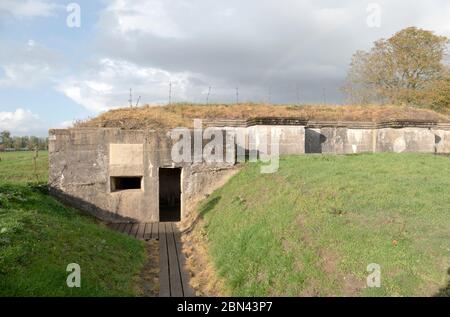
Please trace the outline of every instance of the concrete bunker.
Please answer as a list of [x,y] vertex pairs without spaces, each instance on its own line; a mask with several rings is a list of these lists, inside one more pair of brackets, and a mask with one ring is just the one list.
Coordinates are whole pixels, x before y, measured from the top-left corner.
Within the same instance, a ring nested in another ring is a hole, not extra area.
[[[192,206],[222,184],[221,180],[235,170],[237,154],[255,151],[261,155],[261,147],[272,151],[272,145],[276,145],[279,155],[302,155],[306,153],[345,154],[388,152],[450,153],[450,123],[389,122],[385,123],[361,122],[317,122],[283,118],[253,119],[235,126],[229,121],[219,124],[213,122],[209,125],[222,132],[239,132],[243,139],[230,149],[224,145],[224,157],[232,157],[236,160],[208,163],[208,157],[198,160],[193,150],[190,162],[174,162],[171,151],[178,141],[171,138],[165,131],[145,130],[125,130],[118,128],[83,128],[50,130],[49,145],[49,184],[51,194],[76,207],[87,211],[104,220],[114,222],[151,222],[184,220],[188,215]],[[195,132],[191,130],[191,140],[195,139]],[[216,156],[214,150],[209,158]],[[227,133],[226,140],[232,138]]]

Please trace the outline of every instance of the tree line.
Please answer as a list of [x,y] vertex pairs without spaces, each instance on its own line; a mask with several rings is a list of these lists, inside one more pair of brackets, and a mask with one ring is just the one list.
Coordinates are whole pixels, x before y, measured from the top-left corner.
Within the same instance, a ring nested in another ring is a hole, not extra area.
[[16,151],[25,150],[48,150],[48,138],[33,136],[12,136],[10,132],[5,130],[5,131],[0,132],[0,151],[13,150],[18,150]]
[[348,98],[348,102],[354,104],[397,104],[421,107],[443,112],[450,112],[450,70],[448,48],[450,41],[447,37],[434,34],[433,32],[413,27],[409,27],[398,32],[390,38],[377,40],[370,51],[359,51],[354,54],[348,73],[344,91]]

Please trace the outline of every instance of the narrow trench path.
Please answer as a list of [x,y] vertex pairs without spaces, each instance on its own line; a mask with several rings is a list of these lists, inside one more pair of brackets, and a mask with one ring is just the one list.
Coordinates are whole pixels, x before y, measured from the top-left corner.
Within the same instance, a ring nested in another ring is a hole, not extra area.
[[158,223],[111,223],[107,226],[112,229],[136,238],[142,240],[159,240],[159,284],[160,282],[159,293],[159,297],[193,297],[195,293],[189,285],[189,275],[185,268],[186,259],[181,249],[181,234],[175,223],[169,222],[162,222]]

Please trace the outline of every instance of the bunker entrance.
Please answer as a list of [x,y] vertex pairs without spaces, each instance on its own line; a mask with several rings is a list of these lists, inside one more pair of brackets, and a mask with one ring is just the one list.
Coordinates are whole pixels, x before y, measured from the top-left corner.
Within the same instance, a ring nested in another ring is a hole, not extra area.
[[176,222],[181,220],[181,168],[159,168],[159,214],[160,222]]

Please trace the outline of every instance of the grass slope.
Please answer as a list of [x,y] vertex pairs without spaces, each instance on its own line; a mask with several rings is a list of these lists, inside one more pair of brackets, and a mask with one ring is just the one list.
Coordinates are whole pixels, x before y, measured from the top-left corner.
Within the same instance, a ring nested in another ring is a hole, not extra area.
[[[307,156],[282,158],[279,172],[271,175],[260,174],[260,165],[250,164],[227,184],[212,195],[199,207],[205,222],[202,232],[208,241],[210,256],[219,275],[225,280],[229,294],[243,296],[261,296],[272,295],[303,296],[343,295],[360,296],[439,296],[449,295],[447,271],[450,267],[450,158],[428,155],[406,154],[348,155],[344,156]],[[372,263],[381,265],[381,288],[366,288],[367,266]]]
[[[144,245],[138,241],[109,230],[90,217],[83,215],[72,209],[64,206],[47,195],[45,186],[41,183],[37,183],[36,178],[41,182],[47,180],[47,153],[40,151],[37,163],[37,173],[34,172],[32,160],[33,153],[25,152],[1,153],[0,170],[0,296],[122,296],[135,295],[139,292],[135,286],[136,278],[146,259]],[[69,288],[65,283],[70,272],[66,272],[66,268],[69,263],[78,263],[81,268],[81,288]]]

